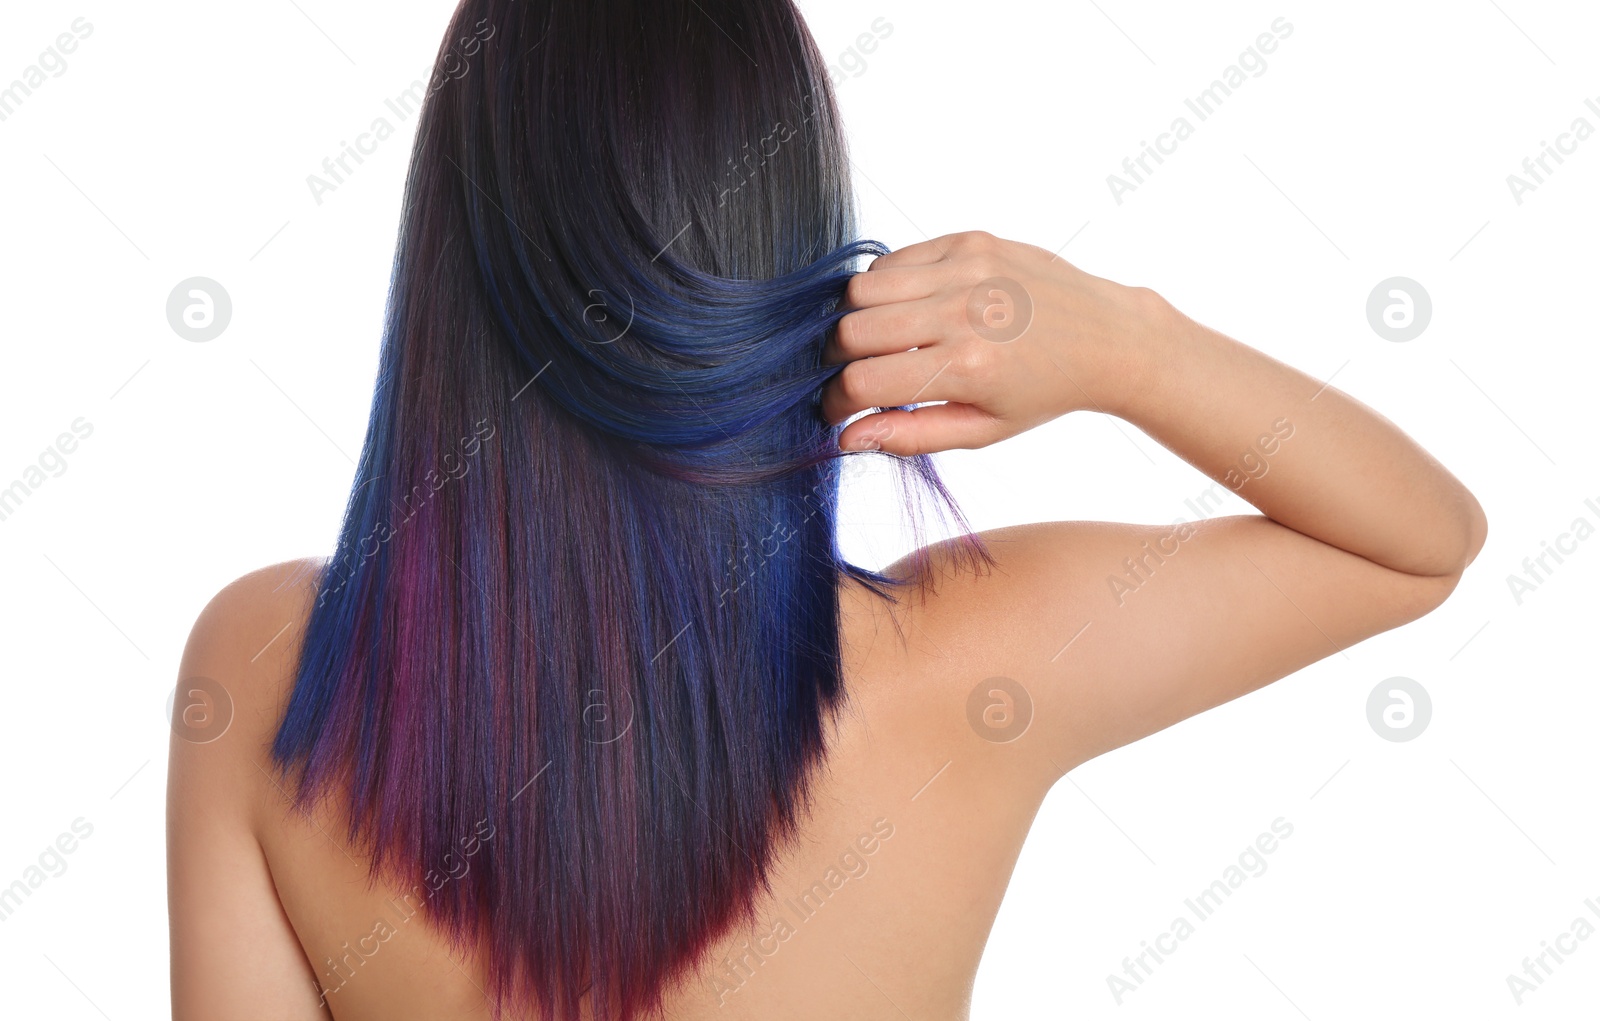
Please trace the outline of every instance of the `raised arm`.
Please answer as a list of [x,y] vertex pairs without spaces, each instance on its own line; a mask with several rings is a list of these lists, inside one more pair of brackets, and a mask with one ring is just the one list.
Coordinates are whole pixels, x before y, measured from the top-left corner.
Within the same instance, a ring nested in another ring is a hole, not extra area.
[[1443,601],[1483,544],[1487,523],[1478,502],[1448,471],[1385,418],[1338,390],[1185,317],[1154,293],[1086,274],[1040,249],[979,234],[962,234],[901,249],[851,281],[850,304],[827,357],[848,363],[824,395],[824,409],[836,422],[858,411],[922,400],[949,403],[870,415],[850,425],[840,442],[905,454],[986,445],[1074,410],[1098,410],[1125,418],[1263,512],[1178,526],[1061,522],[987,532],[1001,564],[995,575],[954,581],[916,611],[942,640],[927,665],[950,676],[955,695],[988,675],[1014,678],[1035,697],[1039,736],[1006,753],[1023,769],[1047,759],[1051,775],[1271,681],[1429,611]]

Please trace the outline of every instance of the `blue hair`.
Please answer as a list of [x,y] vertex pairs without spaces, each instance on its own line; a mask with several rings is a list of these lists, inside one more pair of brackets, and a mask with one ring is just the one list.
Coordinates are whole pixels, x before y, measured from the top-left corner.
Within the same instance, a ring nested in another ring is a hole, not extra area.
[[[855,238],[844,144],[823,61],[789,0],[463,0],[437,62],[458,55],[466,70],[437,77],[419,118],[368,432],[334,555],[320,572],[293,690],[272,751],[302,810],[335,793],[349,799],[349,838],[369,853],[372,873],[416,891],[435,925],[483,957],[495,1012],[623,1020],[658,1009],[663,989],[731,925],[751,919],[776,852],[802,821],[811,771],[825,753],[827,720],[846,700],[840,670],[839,583],[849,575],[890,599],[901,581],[848,563],[838,548],[839,430],[820,417],[818,390],[841,367],[821,362],[857,261],[886,249]],[[898,458],[909,493],[931,493],[961,521],[928,459]]]

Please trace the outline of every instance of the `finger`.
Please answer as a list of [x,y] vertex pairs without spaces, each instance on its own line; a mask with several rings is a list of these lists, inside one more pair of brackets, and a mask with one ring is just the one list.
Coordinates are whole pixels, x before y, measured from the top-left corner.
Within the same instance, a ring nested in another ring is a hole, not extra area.
[[931,264],[946,259],[951,246],[949,236],[917,243],[898,249],[874,260],[869,267],[869,271]]
[[868,415],[854,422],[840,434],[841,450],[878,450],[903,456],[933,453],[945,450],[981,447],[1000,439],[998,424],[992,416],[971,405],[958,403],[943,403],[905,411],[896,409]]
[[907,266],[873,270],[856,274],[848,281],[845,292],[845,305],[852,309],[861,309],[897,302],[917,300],[936,294],[949,279],[949,273],[935,268],[937,264],[925,266]]
[[976,251],[993,251],[1002,241],[985,231],[964,231],[935,238],[899,249],[877,259],[869,266],[869,270],[883,269],[919,265],[928,265],[949,259],[954,255]]
[[879,408],[892,408],[921,401],[962,400],[969,396],[958,378],[958,373],[951,370],[953,359],[943,348],[936,346],[878,357],[860,359],[850,362],[823,387],[821,409],[827,422],[838,423],[859,412]]
[[943,333],[940,304],[926,299],[916,301],[891,304],[851,312],[840,320],[825,345],[822,358],[826,365],[906,351],[936,342]]

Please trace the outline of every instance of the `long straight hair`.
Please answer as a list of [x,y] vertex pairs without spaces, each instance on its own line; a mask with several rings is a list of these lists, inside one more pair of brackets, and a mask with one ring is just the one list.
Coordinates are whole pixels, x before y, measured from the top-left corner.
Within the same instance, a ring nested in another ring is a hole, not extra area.
[[[370,854],[371,872],[425,891],[425,911],[459,949],[480,952],[494,1011],[623,1019],[659,1011],[664,992],[732,924],[751,921],[776,854],[796,831],[833,714],[842,704],[838,583],[849,574],[890,600],[899,582],[845,562],[837,545],[838,431],[819,415],[818,390],[837,370],[819,357],[858,261],[886,249],[855,237],[845,146],[825,66],[791,0],[463,0],[450,25],[418,120],[366,443],[333,556],[320,568],[295,682],[272,752],[302,812],[334,794],[348,799],[349,839]],[[958,548],[987,561],[926,458],[897,458],[909,503],[930,497],[962,527]]]

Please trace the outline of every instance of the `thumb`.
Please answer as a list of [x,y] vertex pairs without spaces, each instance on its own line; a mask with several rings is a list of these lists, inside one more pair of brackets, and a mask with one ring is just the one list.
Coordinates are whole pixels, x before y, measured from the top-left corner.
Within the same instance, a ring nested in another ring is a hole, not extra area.
[[865,416],[850,424],[839,436],[840,449],[847,451],[879,450],[901,456],[911,456],[953,449],[982,447],[1001,438],[994,419],[990,415],[971,405],[955,403],[930,404],[910,410],[891,409]]

